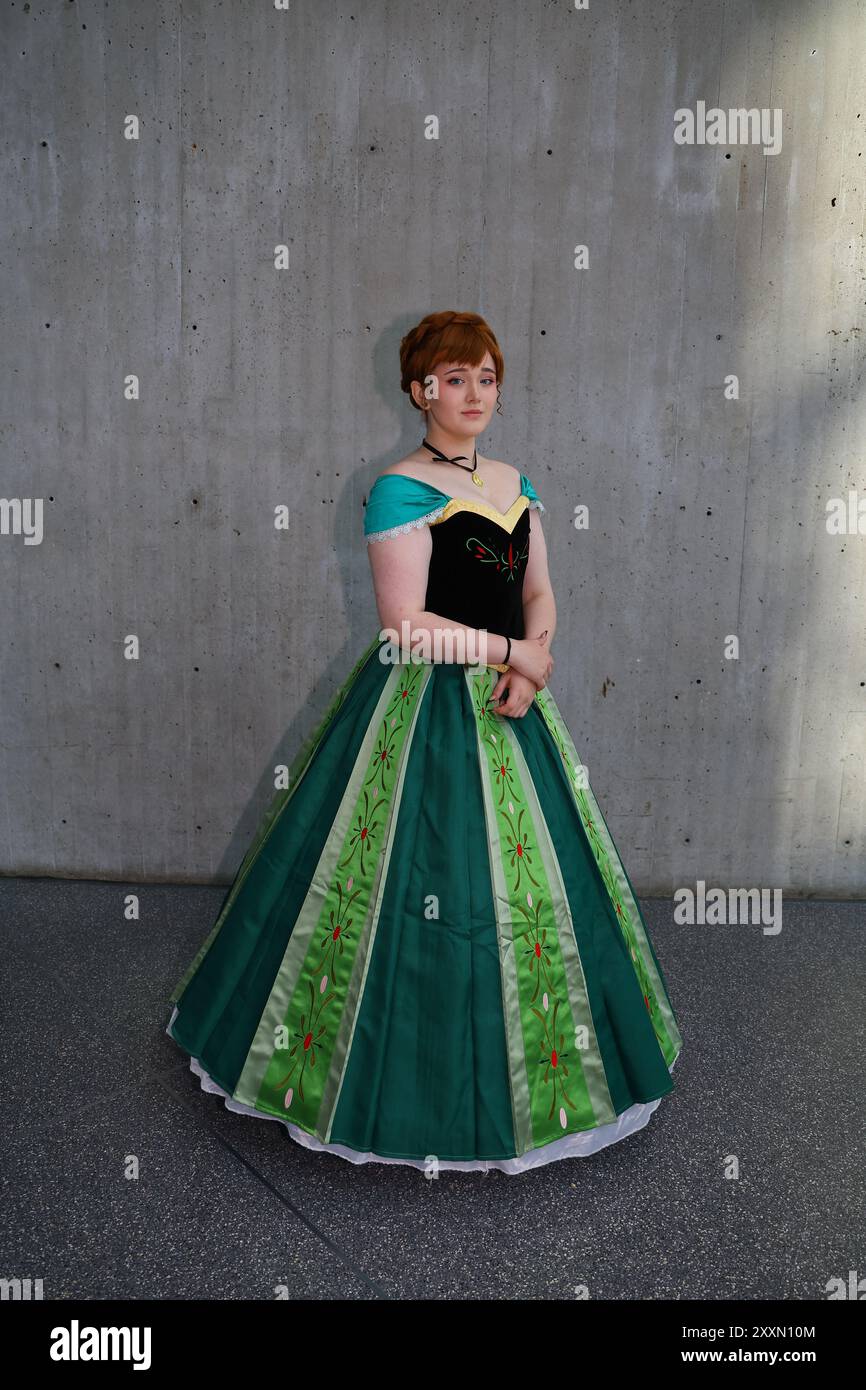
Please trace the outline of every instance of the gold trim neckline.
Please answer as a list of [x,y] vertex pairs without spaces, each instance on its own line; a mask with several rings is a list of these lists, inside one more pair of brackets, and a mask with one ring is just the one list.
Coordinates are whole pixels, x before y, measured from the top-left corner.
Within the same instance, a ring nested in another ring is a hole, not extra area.
[[490,504],[480,499],[472,499],[451,497],[438,516],[428,523],[432,526],[440,524],[457,512],[465,510],[490,518],[509,534],[513,532],[519,518],[529,505],[530,500],[523,492],[504,514]]

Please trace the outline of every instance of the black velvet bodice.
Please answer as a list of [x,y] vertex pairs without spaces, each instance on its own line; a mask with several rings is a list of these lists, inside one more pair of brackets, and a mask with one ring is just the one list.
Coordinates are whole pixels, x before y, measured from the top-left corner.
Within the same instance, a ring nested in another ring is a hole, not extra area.
[[484,503],[452,498],[441,517],[430,523],[432,546],[425,603],[427,610],[460,623],[517,639],[525,636],[522,594],[530,543],[529,499],[523,494],[505,515]]

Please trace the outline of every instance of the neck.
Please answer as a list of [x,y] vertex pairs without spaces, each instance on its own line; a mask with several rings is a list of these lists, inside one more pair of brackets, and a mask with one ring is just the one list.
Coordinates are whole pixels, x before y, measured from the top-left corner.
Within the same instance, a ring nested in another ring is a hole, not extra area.
[[[451,457],[463,455],[469,464],[472,464],[477,444],[477,437],[473,434],[461,434],[448,431],[431,422],[424,436],[430,445]],[[429,455],[433,462],[438,461]],[[481,460],[479,455],[479,465]]]

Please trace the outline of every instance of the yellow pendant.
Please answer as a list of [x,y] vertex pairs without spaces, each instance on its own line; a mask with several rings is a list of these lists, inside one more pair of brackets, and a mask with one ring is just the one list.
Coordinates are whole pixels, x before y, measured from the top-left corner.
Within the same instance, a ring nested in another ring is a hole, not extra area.
[[477,472],[473,472],[472,476],[474,484],[479,487],[483,487],[484,483],[483,480]]

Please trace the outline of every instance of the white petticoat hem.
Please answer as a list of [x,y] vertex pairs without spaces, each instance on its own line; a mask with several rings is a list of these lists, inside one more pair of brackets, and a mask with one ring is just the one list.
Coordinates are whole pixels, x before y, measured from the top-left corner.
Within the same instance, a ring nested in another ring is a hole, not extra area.
[[[542,1147],[508,1159],[472,1160],[418,1159],[380,1155],[372,1151],[362,1152],[338,1143],[325,1143],[283,1117],[267,1114],[235,1100],[207,1074],[196,1058],[190,1056],[190,1069],[199,1079],[203,1091],[223,1097],[226,1108],[234,1112],[265,1120],[273,1120],[284,1125],[293,1139],[308,1149],[336,1155],[354,1164],[370,1163],[401,1164],[427,1172],[435,1165],[437,1170],[476,1171],[498,1170],[510,1175],[516,1175],[564,1158],[588,1156],[643,1129],[664,1097],[636,1103],[620,1114],[615,1120],[592,1129],[569,1134]],[[175,1004],[166,1032],[175,1042],[171,1030],[179,1010]],[[676,1056],[668,1069],[672,1074]]]

